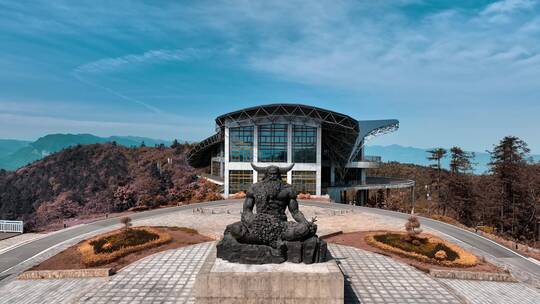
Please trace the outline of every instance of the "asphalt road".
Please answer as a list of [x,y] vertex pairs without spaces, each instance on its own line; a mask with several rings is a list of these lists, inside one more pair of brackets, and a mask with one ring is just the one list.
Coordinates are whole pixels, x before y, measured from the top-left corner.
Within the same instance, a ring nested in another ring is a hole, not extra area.
[[[0,280],[10,274],[10,270],[15,266],[58,244],[84,234],[90,233],[101,229],[111,227],[119,223],[118,218],[110,218],[62,230],[42,238],[29,242],[0,254]],[[540,281],[540,265],[522,256],[511,250],[506,248],[476,234],[460,228],[438,221],[422,218],[422,225],[450,236],[459,240],[504,261],[514,267],[529,274],[534,278]],[[132,214],[130,217],[134,220],[145,219],[177,211],[205,207],[215,207],[228,204],[232,202],[240,203],[240,200],[227,200],[201,203],[176,207],[165,208]],[[406,219],[408,214],[379,209],[339,204],[305,201],[300,204],[325,208],[354,209],[358,211],[392,217],[402,219]]]

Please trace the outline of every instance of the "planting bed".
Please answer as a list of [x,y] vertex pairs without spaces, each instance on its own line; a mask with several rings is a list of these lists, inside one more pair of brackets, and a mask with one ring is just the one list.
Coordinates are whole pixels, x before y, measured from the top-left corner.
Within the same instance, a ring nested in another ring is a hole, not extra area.
[[[201,235],[195,230],[187,228],[175,227],[139,227],[130,229],[130,234],[122,241],[120,235],[124,231],[118,230],[97,236],[73,246],[65,250],[29,270],[53,270],[76,269],[103,268],[111,268],[116,271],[133,262],[150,255],[159,252],[209,241],[213,240],[208,237]],[[121,244],[129,244],[130,246],[122,248]],[[146,232],[139,232],[142,228]]]
[[[425,241],[431,240],[431,244],[425,245],[423,251],[430,255],[434,251],[436,252],[446,247],[457,254],[462,254],[467,260],[463,261],[463,257],[454,259],[448,262],[442,262],[428,256],[422,259],[422,254],[414,252],[408,252],[405,250],[383,243],[377,241],[373,242],[373,237],[378,235],[395,234],[400,234],[400,232],[379,231],[359,232],[346,233],[330,237],[324,240],[330,243],[342,244],[392,257],[396,260],[409,264],[423,271],[428,272],[432,269],[440,269],[444,270],[453,269],[481,272],[503,272],[503,270],[489,263],[482,259],[479,259],[455,245],[444,241],[430,235],[424,235]],[[452,258],[453,254],[448,251],[447,257]],[[386,239],[389,240],[395,240],[394,236]],[[438,241],[441,245],[433,245]],[[475,260],[475,264],[470,262]]]

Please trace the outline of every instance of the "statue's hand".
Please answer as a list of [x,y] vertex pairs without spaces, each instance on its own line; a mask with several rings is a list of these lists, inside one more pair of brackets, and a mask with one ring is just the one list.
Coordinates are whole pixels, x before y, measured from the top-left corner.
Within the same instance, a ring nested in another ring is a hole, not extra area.
[[318,227],[317,226],[317,225],[313,223],[315,222],[310,222],[308,226],[309,230],[309,234],[311,235],[315,235]]

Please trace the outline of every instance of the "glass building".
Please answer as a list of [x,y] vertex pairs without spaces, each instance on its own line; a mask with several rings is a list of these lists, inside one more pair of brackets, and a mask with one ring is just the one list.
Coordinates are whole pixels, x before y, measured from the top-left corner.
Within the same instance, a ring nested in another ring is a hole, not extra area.
[[213,181],[222,182],[225,197],[238,192],[247,190],[251,184],[262,179],[251,167],[251,162],[259,166],[275,165],[284,166],[294,163],[294,168],[282,177],[299,193],[307,193],[318,196],[329,194],[334,201],[343,201],[344,192],[355,191],[358,201],[366,200],[369,190],[411,187],[415,182],[395,179],[373,178],[367,176],[367,169],[379,167],[380,157],[364,155],[363,144],[371,137],[396,130],[400,123],[396,120],[381,120],[359,121],[347,115],[315,107],[295,104],[271,104],[242,109],[219,116],[216,120],[216,133],[196,145],[188,154],[188,163],[194,167],[208,167]]

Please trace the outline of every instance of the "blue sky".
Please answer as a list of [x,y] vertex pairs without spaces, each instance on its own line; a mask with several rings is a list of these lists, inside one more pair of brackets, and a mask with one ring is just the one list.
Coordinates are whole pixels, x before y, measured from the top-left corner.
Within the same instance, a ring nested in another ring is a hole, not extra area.
[[420,147],[459,145],[467,149],[481,151],[488,149],[505,135],[516,135],[527,141],[533,152],[540,153],[540,0],[464,1],[423,1],[419,0],[385,1],[140,1],[0,1],[0,138],[34,139],[49,133],[92,133],[98,135],[136,135],[167,139],[177,138],[199,140],[213,133],[213,119],[219,114],[258,104],[281,102],[304,103],[347,113],[358,119],[398,118],[402,123],[399,132],[373,139],[372,144],[397,144]]

